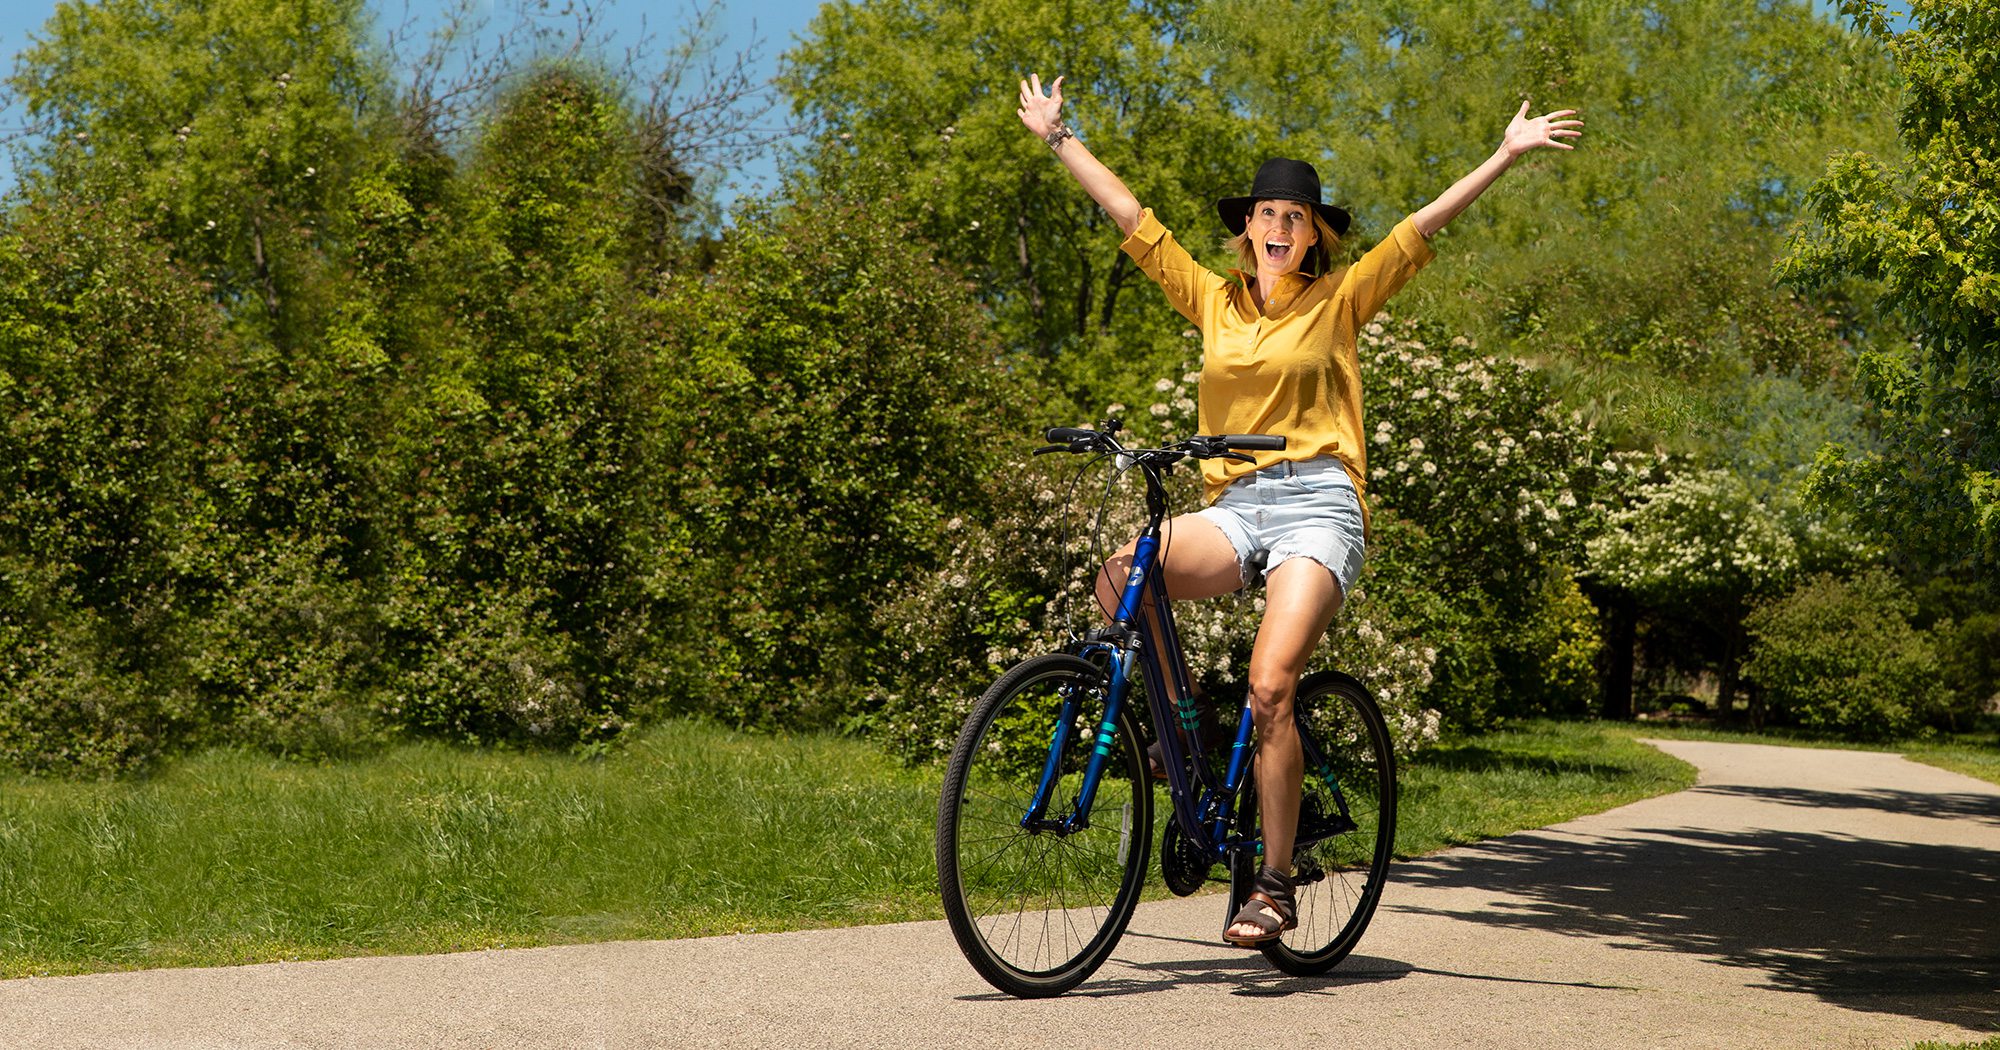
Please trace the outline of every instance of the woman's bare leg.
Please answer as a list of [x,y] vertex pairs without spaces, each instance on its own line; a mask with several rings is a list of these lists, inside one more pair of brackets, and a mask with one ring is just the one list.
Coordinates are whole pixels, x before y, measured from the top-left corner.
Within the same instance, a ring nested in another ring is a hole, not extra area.
[[[1162,568],[1170,600],[1182,600],[1212,597],[1242,588],[1241,569],[1233,546],[1219,527],[1198,515],[1176,516],[1162,525]],[[1107,620],[1115,612],[1136,548],[1136,539],[1122,546],[1097,575],[1096,594],[1100,614]]]
[[[1249,697],[1258,741],[1255,772],[1265,851],[1265,863],[1289,874],[1300,804],[1303,756],[1293,712],[1297,683],[1314,651],[1341,605],[1342,592],[1330,569],[1310,559],[1295,556],[1271,571],[1266,582],[1266,608],[1252,655],[1249,680]],[[1227,937],[1254,938],[1265,932],[1249,922],[1231,925]]]

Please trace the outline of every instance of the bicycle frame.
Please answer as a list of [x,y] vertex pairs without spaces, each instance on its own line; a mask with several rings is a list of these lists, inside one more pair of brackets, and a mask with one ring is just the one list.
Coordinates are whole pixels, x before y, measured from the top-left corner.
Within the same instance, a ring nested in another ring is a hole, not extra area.
[[[1049,758],[1023,827],[1068,832],[1088,827],[1090,814],[1111,748],[1117,720],[1129,696],[1135,660],[1145,683],[1154,725],[1160,729],[1174,817],[1190,842],[1203,845],[1218,859],[1231,850],[1251,844],[1250,839],[1229,839],[1230,807],[1225,804],[1240,788],[1249,768],[1252,725],[1247,699],[1240,715],[1225,770],[1219,779],[1208,769],[1197,732],[1198,714],[1167,591],[1159,569],[1166,504],[1161,485],[1151,466],[1140,464],[1147,473],[1148,521],[1136,544],[1132,562],[1111,625],[1083,642],[1077,654],[1106,668],[1108,681],[1105,701],[1074,812],[1058,820],[1043,815],[1058,774],[1059,762],[1082,710],[1082,696],[1067,696],[1053,733]],[[1166,730],[1176,724],[1186,731],[1193,753],[1183,751],[1180,735]]]

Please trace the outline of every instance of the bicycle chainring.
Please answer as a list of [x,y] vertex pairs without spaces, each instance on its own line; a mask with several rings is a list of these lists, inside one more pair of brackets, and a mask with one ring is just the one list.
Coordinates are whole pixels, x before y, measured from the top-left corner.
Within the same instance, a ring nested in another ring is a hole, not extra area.
[[1180,827],[1179,822],[1170,815],[1165,823],[1160,852],[1160,865],[1165,886],[1177,896],[1188,896],[1200,889],[1206,883],[1213,861],[1189,840]]

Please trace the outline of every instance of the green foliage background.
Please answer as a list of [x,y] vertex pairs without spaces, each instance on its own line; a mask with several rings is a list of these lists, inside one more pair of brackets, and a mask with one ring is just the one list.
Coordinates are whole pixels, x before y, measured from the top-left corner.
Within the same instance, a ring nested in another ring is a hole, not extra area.
[[[780,80],[810,134],[779,194],[706,233],[693,145],[657,119],[630,73],[571,59],[528,61],[495,83],[462,134],[423,118],[360,0],[80,0],[64,4],[8,80],[39,131],[18,146],[20,185],[0,212],[0,650],[0,762],[35,771],[114,773],[215,744],[317,759],[412,735],[507,746],[608,747],[645,720],[690,712],[745,727],[867,730],[912,757],[936,752],[961,708],[1004,664],[1058,638],[1077,578],[1055,554],[1059,476],[1020,464],[1035,431],[1120,410],[1149,438],[1192,428],[1189,335],[1120,251],[1115,230],[1014,118],[1015,78],[1063,73],[1079,133],[1210,265],[1228,267],[1211,211],[1269,154],[1311,158],[1357,218],[1352,254],[1483,158],[1519,98],[1585,112],[1586,148],[1521,165],[1438,239],[1441,257],[1364,339],[1377,531],[1368,574],[1323,656],[1376,682],[1407,749],[1511,717],[1613,710],[1605,684],[1638,677],[1669,693],[1715,675],[1724,712],[1747,659],[1750,715],[1866,733],[1969,718],[2000,685],[1989,542],[1990,435],[1992,150],[1974,120],[1995,85],[1990,17],[1963,0],[1919,3],[1914,32],[1898,33],[1857,3],[1858,33],[1793,2],[1145,2],[1084,11],[1017,0],[880,0],[824,6]],[[1855,619],[1847,636],[1937,653],[1936,691],[1895,709],[1831,718],[1772,667],[1789,608],[1838,607],[1864,565],[1888,560],[1910,600],[1899,619]],[[1198,674],[1225,690],[1245,664],[1257,600],[1245,595],[1187,611]],[[1809,208],[1778,284],[1771,270],[1802,202]]]

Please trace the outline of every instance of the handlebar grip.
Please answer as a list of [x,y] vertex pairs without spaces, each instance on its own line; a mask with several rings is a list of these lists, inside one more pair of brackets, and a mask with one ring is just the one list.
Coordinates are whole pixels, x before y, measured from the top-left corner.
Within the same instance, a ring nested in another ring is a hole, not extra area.
[[1270,451],[1281,451],[1287,447],[1287,438],[1281,435],[1265,435],[1238,434],[1224,436],[1223,440],[1228,448],[1235,450]]
[[1093,441],[1101,436],[1095,431],[1072,427],[1053,427],[1045,431],[1045,441],[1067,443],[1080,440]]

